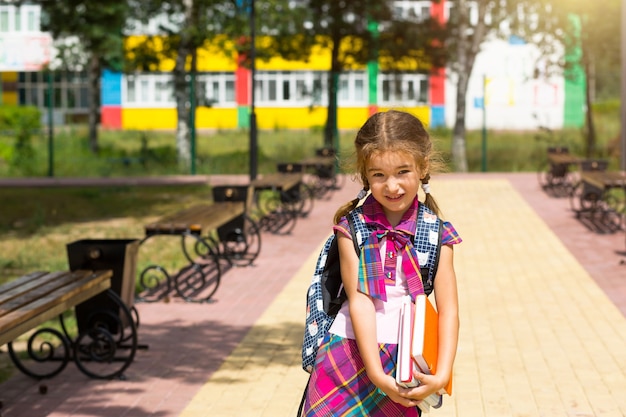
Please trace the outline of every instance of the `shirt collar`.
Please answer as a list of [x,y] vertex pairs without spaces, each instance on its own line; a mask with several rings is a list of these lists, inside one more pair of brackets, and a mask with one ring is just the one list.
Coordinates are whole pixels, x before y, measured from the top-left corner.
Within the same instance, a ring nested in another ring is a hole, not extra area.
[[363,214],[365,222],[369,224],[374,223],[388,230],[394,230],[413,235],[415,234],[417,223],[417,213],[419,201],[416,195],[411,205],[403,215],[399,224],[394,228],[389,222],[386,217],[382,206],[379,202],[375,200],[371,193],[370,194],[363,203]]

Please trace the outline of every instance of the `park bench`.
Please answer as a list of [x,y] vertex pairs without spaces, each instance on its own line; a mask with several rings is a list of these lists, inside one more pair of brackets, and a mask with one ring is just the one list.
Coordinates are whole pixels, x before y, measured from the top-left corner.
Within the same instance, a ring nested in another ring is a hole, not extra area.
[[254,191],[254,201],[257,211],[257,217],[260,219],[259,224],[261,228],[275,234],[286,234],[290,233],[296,223],[297,218],[302,215],[303,206],[299,191],[303,181],[303,172],[278,172],[264,175],[254,180],[250,184]]
[[547,165],[541,167],[538,173],[539,182],[543,190],[555,196],[568,196],[577,180],[572,168],[581,162],[581,158],[571,154],[568,147],[549,147],[547,150]]
[[314,185],[306,177],[306,166],[302,163],[286,163],[285,162],[276,164],[278,173],[287,174],[302,174],[302,179],[297,186],[293,187],[282,196],[283,202],[287,202],[293,210],[297,213],[299,217],[306,217],[313,209],[315,197],[315,192]]
[[[148,266],[140,273],[138,301],[156,301],[168,298],[171,292],[187,301],[194,302],[208,302],[217,290],[226,267],[249,265],[256,259],[260,250],[260,233],[256,224],[247,214],[248,192],[238,186],[214,187],[214,202],[195,205],[166,216],[144,226],[145,236],[139,244],[144,246],[148,240],[157,236],[180,236],[180,247],[186,261],[185,266],[171,275],[162,265],[153,264]],[[222,265],[221,260],[225,260],[227,265]]]
[[343,186],[344,176],[338,175],[337,162],[337,156],[334,148],[325,147],[316,149],[315,156],[303,159],[301,162],[304,166],[306,171],[310,172],[314,175],[315,181],[312,185],[316,198],[323,198],[328,195],[331,191],[339,189]]
[[602,233],[612,233],[624,229],[624,216],[626,212],[626,174],[621,172],[607,171],[604,165],[598,169],[582,171],[580,175],[580,184],[572,194],[572,202],[577,218],[594,231]]
[[[114,291],[110,289],[113,272],[109,270],[76,270],[51,272],[39,271],[27,274],[0,286],[0,346],[7,344],[11,360],[21,372],[35,379],[51,378],[61,372],[70,361],[74,362],[82,373],[93,378],[106,379],[120,377],[133,360],[137,349],[137,331],[134,319],[129,309]],[[90,300],[105,293],[115,305],[118,311],[90,306]],[[66,311],[73,311],[77,321],[77,330],[71,333],[65,323]],[[60,329],[47,323],[54,319],[60,320]],[[85,317],[78,317],[80,306],[88,306],[80,313]],[[15,340],[23,335],[27,336],[27,341]],[[24,345],[25,356],[17,352]]]

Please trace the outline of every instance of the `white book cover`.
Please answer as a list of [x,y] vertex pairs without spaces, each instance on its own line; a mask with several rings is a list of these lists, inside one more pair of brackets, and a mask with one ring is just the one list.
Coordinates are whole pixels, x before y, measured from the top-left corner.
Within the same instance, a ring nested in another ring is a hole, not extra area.
[[[399,385],[409,388],[418,386],[419,382],[414,376],[414,371],[419,371],[419,368],[413,359],[411,346],[413,337],[414,308],[409,295],[404,297],[400,311],[398,344],[398,351],[396,375],[396,380]],[[438,409],[442,403],[442,396],[437,393],[433,393],[422,401],[419,406],[422,411],[429,412],[431,406]]]

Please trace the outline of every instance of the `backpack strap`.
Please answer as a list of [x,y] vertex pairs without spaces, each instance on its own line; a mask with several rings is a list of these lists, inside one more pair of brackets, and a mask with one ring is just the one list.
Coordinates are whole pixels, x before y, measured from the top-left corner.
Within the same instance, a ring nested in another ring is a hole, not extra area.
[[359,234],[357,228],[357,223],[363,223],[358,220],[359,218],[357,214],[352,211],[346,217],[348,221],[350,231],[354,247],[357,254],[357,256],[360,252],[360,247],[362,242],[359,239]]
[[363,210],[362,206],[358,206],[346,215],[348,222],[349,222],[353,240],[357,254],[360,254],[361,248],[367,238],[371,232],[367,225],[363,220],[362,215]]
[[425,293],[428,295],[433,291],[433,285],[437,270],[441,247],[442,225],[441,219],[437,216],[424,204],[420,202],[418,209],[417,223],[416,232],[414,238],[414,246],[416,250]]
[[[359,256],[362,242],[362,236],[364,236],[361,232],[364,224],[360,219],[357,212],[356,214],[354,210],[346,215],[353,243],[357,256]],[[324,300],[324,309],[328,312],[329,316],[335,316],[341,307],[347,296],[343,286],[343,282],[340,280],[332,291],[332,293],[336,295],[328,300]],[[338,258],[331,263],[334,263],[338,269],[339,265],[339,256],[336,237],[335,235],[332,244],[334,247],[332,253]],[[338,270],[337,274],[340,278],[340,273]],[[329,250],[329,257],[331,253],[331,250]],[[330,293],[331,288],[328,288]]]

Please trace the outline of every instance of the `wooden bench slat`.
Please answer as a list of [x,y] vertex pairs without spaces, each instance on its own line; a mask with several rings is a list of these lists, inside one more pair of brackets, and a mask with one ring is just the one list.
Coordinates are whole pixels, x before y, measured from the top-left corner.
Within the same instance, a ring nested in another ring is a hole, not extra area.
[[45,271],[35,271],[20,277],[7,283],[3,284],[0,288],[0,300],[4,300],[8,293],[16,288],[29,282],[38,279],[42,276],[49,273]]
[[304,158],[301,162],[305,167],[328,166],[333,166],[336,161],[334,157],[330,156],[325,157],[323,156],[315,156],[317,157]]
[[255,179],[251,184],[256,190],[269,189],[275,189],[283,191],[289,190],[301,182],[303,178],[303,173],[276,173],[274,174],[268,174],[264,175],[260,178]]
[[64,287],[83,278],[88,271],[64,272],[59,271],[45,274],[38,277],[37,279],[31,280],[18,287],[16,287],[5,293],[0,303],[0,318],[9,313],[42,297],[60,288]]
[[626,176],[620,172],[606,171],[590,171],[581,173],[581,177],[583,181],[600,189],[617,188],[622,187],[626,187]]
[[[0,317],[0,345],[10,342],[22,334],[51,319],[80,303],[110,288],[111,283],[112,271],[77,271],[78,279],[67,281],[67,285],[56,289],[30,303],[12,311]],[[52,277],[56,274],[48,274]]]
[[198,234],[201,234],[210,230],[216,229],[231,220],[245,213],[245,206],[244,202],[216,202],[218,203],[198,205],[188,208],[176,213],[164,217],[155,222],[145,225],[144,229],[147,235],[154,234],[180,234],[186,231]]
[[176,222],[187,223],[189,219],[192,219],[200,214],[204,209],[206,214],[206,215],[210,216],[214,210],[210,205],[202,205],[204,206],[193,207],[189,208],[165,217],[161,218],[157,223],[164,223],[164,224]]
[[568,153],[549,153],[548,158],[552,163],[557,164],[564,164],[571,165],[578,164],[581,160],[580,158],[575,156]]

